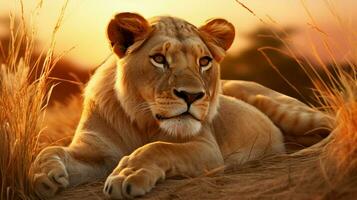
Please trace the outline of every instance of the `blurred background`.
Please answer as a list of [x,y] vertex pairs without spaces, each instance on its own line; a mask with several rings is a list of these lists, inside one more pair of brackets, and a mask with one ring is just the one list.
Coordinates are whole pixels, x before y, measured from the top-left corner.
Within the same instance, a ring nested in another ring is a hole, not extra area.
[[[122,12],[136,12],[147,18],[159,15],[169,15],[182,18],[198,26],[202,25],[206,20],[217,17],[224,18],[233,23],[237,32],[235,41],[221,67],[222,79],[235,79],[255,81],[280,92],[314,104],[311,79],[306,75],[306,71],[316,70],[324,79],[321,66],[328,68],[338,65],[342,67],[349,65],[349,58],[357,56],[351,47],[357,45],[350,42],[348,35],[357,27],[356,16],[357,1],[351,0],[248,0],[182,0],[178,1],[156,0],[85,0],[77,1],[68,1],[63,23],[57,35],[56,50],[56,55],[65,55],[56,65],[52,72],[53,81],[56,85],[50,102],[59,101],[64,103],[73,95],[79,94],[84,85],[95,70],[110,54],[110,49],[106,39],[105,31],[108,22],[115,13]],[[18,0],[0,0],[0,63],[5,60],[10,36],[10,27],[9,12],[16,18],[20,18],[22,12],[29,24],[37,24],[36,36],[36,50],[33,56],[35,62],[43,50],[48,47],[52,31],[64,2],[60,0],[41,1],[37,0],[26,0],[22,8]],[[41,7],[36,14],[32,13],[41,3]],[[301,65],[313,67],[305,70]],[[343,13],[344,19],[339,17],[338,13]],[[32,79],[37,78],[34,73]]]

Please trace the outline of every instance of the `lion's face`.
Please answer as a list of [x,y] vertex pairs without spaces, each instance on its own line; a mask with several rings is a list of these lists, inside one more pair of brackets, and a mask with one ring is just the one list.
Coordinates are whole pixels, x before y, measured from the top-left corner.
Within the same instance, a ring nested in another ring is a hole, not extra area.
[[[199,29],[180,19],[169,17],[156,18],[149,23],[139,15],[128,13],[117,14],[108,27],[108,35],[116,54],[121,58],[118,75],[117,93],[122,104],[126,104],[126,111],[132,118],[145,113],[149,113],[160,128],[169,134],[187,136],[197,134],[204,123],[211,120],[216,113],[218,104],[219,80],[219,63],[223,57],[225,51],[233,41],[234,35],[233,26],[224,20],[219,19],[215,24],[211,22]],[[215,31],[220,37],[210,35],[210,31]],[[127,27],[131,22],[135,27]],[[226,28],[222,32],[216,28]],[[134,28],[137,33],[131,33]],[[124,29],[121,24],[126,25]],[[229,44],[224,43],[228,40]]]
[[[143,52],[144,56],[142,58],[145,64],[138,67],[134,74],[138,74],[142,71],[145,71],[145,78],[144,83],[137,86],[143,97],[147,103],[153,116],[163,130],[169,133],[176,134],[193,134],[199,131],[203,122],[207,120],[207,116],[210,109],[214,112],[218,104],[215,103],[217,94],[219,75],[219,71],[217,63],[213,58],[209,50],[199,36],[195,34],[181,39],[177,37],[164,35],[158,30],[137,53]],[[149,95],[146,91],[150,91]]]

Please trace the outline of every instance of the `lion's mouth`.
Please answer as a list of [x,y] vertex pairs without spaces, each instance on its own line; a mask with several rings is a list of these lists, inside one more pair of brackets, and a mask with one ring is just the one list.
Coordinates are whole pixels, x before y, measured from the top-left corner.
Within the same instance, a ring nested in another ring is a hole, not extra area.
[[161,121],[170,119],[179,118],[190,118],[194,119],[198,121],[202,121],[200,120],[189,112],[187,111],[178,115],[168,117],[157,114],[155,116],[157,120]]

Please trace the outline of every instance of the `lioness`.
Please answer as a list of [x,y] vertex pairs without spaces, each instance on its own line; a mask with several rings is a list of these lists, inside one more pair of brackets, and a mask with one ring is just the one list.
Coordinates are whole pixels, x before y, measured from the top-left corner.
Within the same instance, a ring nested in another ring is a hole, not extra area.
[[58,189],[91,181],[100,178],[107,177],[103,191],[107,197],[116,199],[140,196],[150,191],[158,180],[173,176],[196,176],[233,162],[240,164],[259,158],[267,154],[283,153],[285,149],[281,130],[296,135],[326,124],[325,116],[311,109],[301,102],[254,83],[239,81],[221,81],[219,64],[224,57],[226,51],[232,44],[235,34],[233,25],[223,19],[214,19],[199,28],[181,19],[170,17],[158,17],[148,21],[140,15],[132,13],[119,13],[111,20],[107,29],[107,34],[115,56],[97,70],[86,87],[83,112],[72,143],[67,147],[54,146],[45,148],[38,156],[33,165],[33,182],[36,193],[43,198],[54,196]]

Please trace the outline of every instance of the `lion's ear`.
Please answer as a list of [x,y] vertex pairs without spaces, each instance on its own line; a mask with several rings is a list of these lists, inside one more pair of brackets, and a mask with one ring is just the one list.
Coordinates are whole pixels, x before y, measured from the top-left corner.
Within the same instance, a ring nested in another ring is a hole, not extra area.
[[150,26],[148,21],[145,18],[138,14],[125,12],[126,13],[120,13],[116,15],[109,23],[107,30],[107,35],[114,52],[121,58],[124,56],[130,46],[137,42],[137,41],[145,39],[149,31]]
[[229,22],[224,19],[214,19],[209,21],[204,25],[199,28],[199,31],[202,38],[206,43],[212,52],[214,56],[217,61],[221,61],[225,55],[225,51],[229,49],[229,48],[232,44],[235,36],[235,30],[233,25]]

